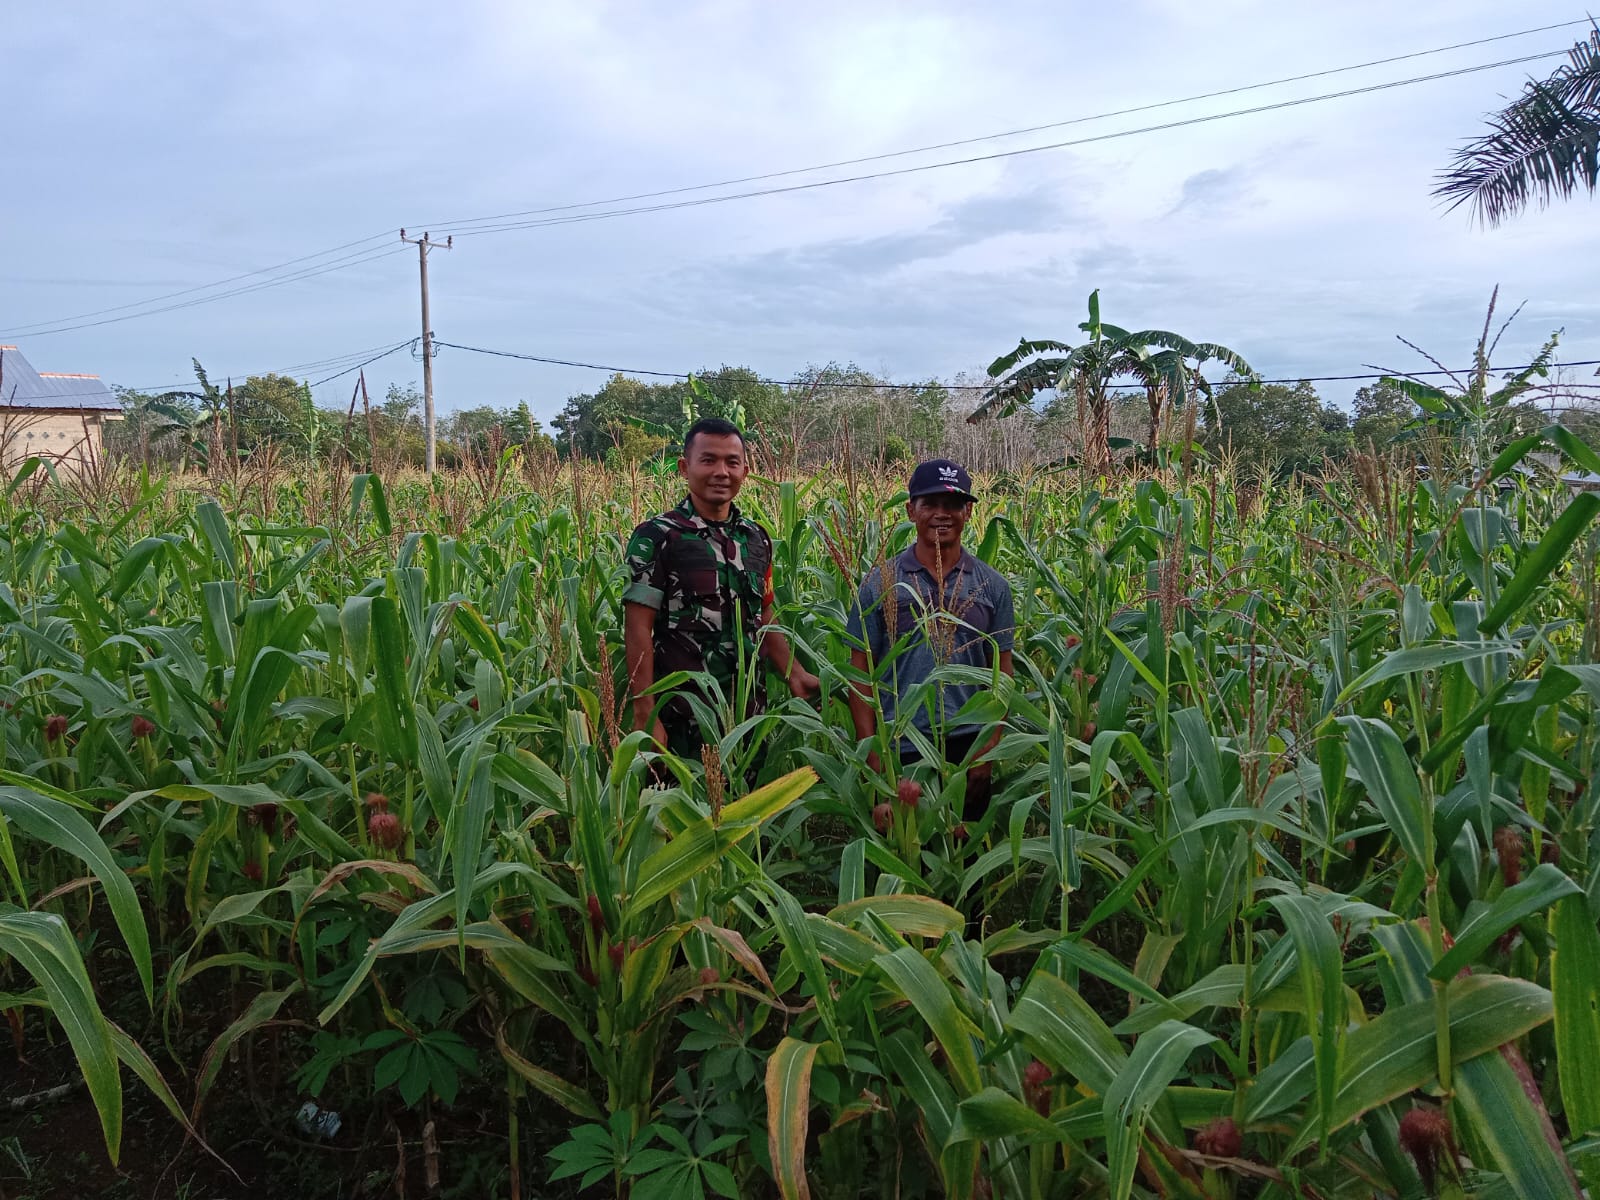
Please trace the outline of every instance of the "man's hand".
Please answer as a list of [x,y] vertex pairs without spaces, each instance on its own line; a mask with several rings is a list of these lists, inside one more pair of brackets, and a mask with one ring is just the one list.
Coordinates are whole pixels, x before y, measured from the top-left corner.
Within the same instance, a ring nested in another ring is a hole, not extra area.
[[661,751],[665,752],[668,747],[668,735],[662,722],[658,720],[654,722],[652,729],[652,735]]
[[805,699],[812,699],[820,694],[821,682],[818,676],[801,666],[798,662],[794,662],[787,679],[788,685],[793,695]]

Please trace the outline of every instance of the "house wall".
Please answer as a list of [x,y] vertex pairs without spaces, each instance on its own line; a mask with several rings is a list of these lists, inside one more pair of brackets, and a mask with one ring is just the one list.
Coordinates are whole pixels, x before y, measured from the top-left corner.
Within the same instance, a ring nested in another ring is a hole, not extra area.
[[101,460],[105,419],[114,413],[12,408],[0,406],[0,465],[10,470],[32,456],[50,459],[60,469],[70,471],[79,469],[83,464]]

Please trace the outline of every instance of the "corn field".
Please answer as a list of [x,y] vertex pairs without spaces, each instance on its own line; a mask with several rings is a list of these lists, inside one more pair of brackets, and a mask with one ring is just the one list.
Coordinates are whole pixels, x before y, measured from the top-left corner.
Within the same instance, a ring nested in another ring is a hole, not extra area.
[[[963,824],[964,773],[898,764],[894,727],[858,745],[848,715],[847,613],[862,575],[908,544],[902,480],[851,471],[747,485],[739,504],[773,533],[776,620],[824,686],[817,704],[755,670],[738,687],[771,689],[756,717],[736,694],[709,708],[715,735],[699,762],[671,759],[629,727],[620,615],[624,544],[634,524],[682,499],[670,473],[557,465],[530,482],[511,456],[481,472],[430,480],[344,473],[155,479],[122,471],[72,483],[25,466],[0,499],[0,999],[16,1048],[67,1045],[113,1162],[125,1148],[124,1104],[153,1096],[194,1162],[231,1155],[214,1129],[241,1104],[288,1128],[302,1102],[339,1111],[368,1168],[344,1195],[928,1197],[1574,1197],[1600,1183],[1600,841],[1596,794],[1596,496],[1514,468],[1532,442],[1463,469],[1370,457],[1325,478],[1266,484],[1189,460],[1104,479],[1069,470],[983,477],[967,548],[1008,575],[1017,598],[1016,678],[985,674],[967,717],[1000,732],[989,814]],[[1546,439],[1585,466],[1594,453],[1559,430]]]

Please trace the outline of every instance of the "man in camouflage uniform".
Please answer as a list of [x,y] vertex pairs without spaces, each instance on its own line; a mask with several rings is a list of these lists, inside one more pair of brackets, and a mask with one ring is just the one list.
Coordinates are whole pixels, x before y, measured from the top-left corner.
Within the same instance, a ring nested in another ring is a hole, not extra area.
[[[623,594],[626,655],[636,728],[650,728],[658,742],[680,756],[698,755],[703,737],[691,707],[681,693],[666,699],[652,723],[658,697],[646,694],[657,679],[676,671],[705,672],[715,680],[726,702],[734,699],[740,658],[753,668],[758,655],[769,659],[796,695],[811,696],[819,689],[819,679],[796,661],[785,637],[769,630],[757,643],[757,632],[772,620],[772,542],[764,527],[744,517],[733,502],[748,473],[743,435],[729,421],[706,417],[689,428],[679,466],[689,494],[679,506],[637,526],[625,552],[630,582]],[[751,711],[758,709],[764,689],[758,683],[752,690]]]

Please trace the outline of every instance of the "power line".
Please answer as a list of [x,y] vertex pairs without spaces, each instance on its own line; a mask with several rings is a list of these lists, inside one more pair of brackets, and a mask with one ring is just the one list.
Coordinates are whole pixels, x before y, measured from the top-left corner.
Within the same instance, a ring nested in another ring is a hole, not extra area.
[[448,230],[463,237],[547,226],[582,223],[624,216],[718,204],[736,200],[779,195],[1000,160],[1182,128],[1392,89],[1565,55],[1566,51],[1552,51],[1437,73],[1317,95],[1080,138],[907,167],[681,201],[487,226],[481,228]]
[[60,325],[52,328],[13,331],[0,335],[8,339],[36,338],[102,326],[190,308],[295,282],[370,262],[404,252],[404,248],[385,248],[374,251],[363,251],[334,260],[330,263],[223,292],[157,308],[75,324]]
[[[553,365],[604,371],[609,373],[686,380],[693,373],[631,368],[464,345],[434,338],[434,345],[474,353]],[[918,383],[902,384],[890,383],[838,382],[821,383],[817,380],[803,379],[783,380],[759,377],[753,381],[763,385],[793,388],[820,386],[844,389],[921,391],[936,387],[951,391],[987,391],[992,384],[949,384],[933,379]],[[1262,384],[1284,384],[1359,381],[1368,381],[1397,376],[1432,376],[1470,374],[1471,368],[1458,371],[1436,370],[1317,376],[1301,376],[1256,380]],[[1600,366],[1600,359],[1550,364],[1555,367]],[[1526,370],[1534,363],[1513,367],[1495,367],[1489,369],[1496,373]],[[1595,386],[1579,384],[1562,384],[1553,386],[1572,387]],[[1138,387],[1141,385],[1112,385],[1119,388]]]
[[[502,232],[500,227],[466,230],[466,226],[486,225],[511,218],[566,212],[679,194],[683,194],[902,157],[1128,115],[1348,72],[1585,24],[1587,20],[1572,20],[1303,74],[1060,121],[908,149],[708,183],[520,212],[426,224],[469,232]],[[391,235],[382,233],[221,280],[120,305],[19,327],[0,337],[44,336],[175,311],[181,308],[228,299],[254,291],[354,266],[383,256],[363,251],[327,262],[328,256],[377,242]],[[319,266],[250,286],[207,296],[198,296],[246,279],[274,275],[288,267],[319,261]],[[1556,51],[1543,54],[1378,86],[1396,86],[1553,56],[1564,52]],[[580,215],[580,219],[599,219],[682,206],[672,205]],[[837,180],[819,181],[808,186],[820,187],[907,172],[887,172]],[[1054,145],[1026,148],[1009,153],[1018,154],[1031,153],[1104,139],[1088,139]],[[710,203],[776,193],[771,189],[744,194],[707,199],[695,203]],[[1106,137],[1119,137],[1200,122],[1196,121],[1122,132]],[[185,304],[150,309],[150,305],[190,295],[198,298]],[[1361,88],[1348,92],[1290,102],[1295,105],[1361,92]],[[544,224],[568,223],[565,219],[508,225],[509,230]],[[1271,106],[1203,118],[1207,121],[1266,110]],[[934,169],[960,163],[940,163],[914,169]],[[123,314],[101,322],[90,319],[119,313]],[[959,161],[976,162],[997,155]]]
[[[433,346],[542,364],[603,371],[607,373],[681,380],[698,373],[635,368],[471,346],[435,339]],[[993,384],[957,384],[931,379],[918,383],[836,381],[824,383],[810,379],[778,379],[758,377],[753,381],[763,385],[796,389],[820,386],[841,390],[916,391],[938,388],[953,392],[987,391]],[[372,347],[312,363],[298,364],[300,368],[350,363],[341,369],[306,385],[313,389],[348,375],[409,348],[414,350],[422,339],[415,337],[383,347]],[[1395,376],[1432,376],[1470,374],[1473,368],[1454,370],[1434,370],[1272,378],[1257,380],[1262,384],[1282,384],[1372,381]],[[67,392],[54,392],[47,395],[5,396],[5,404],[15,400],[44,400],[103,394],[101,389]],[[186,390],[182,384],[164,383],[123,389],[132,392],[172,392]],[[1600,389],[1600,384],[1573,382],[1539,384],[1544,389]],[[1600,366],[1600,359],[1551,364],[1555,368]],[[290,373],[295,367],[278,370],[231,374],[233,378]],[[1518,366],[1489,368],[1495,374],[1526,370],[1532,363]],[[1112,384],[1113,390],[1140,390],[1141,384]]]
[[130,303],[35,323],[31,325],[18,327],[12,333],[21,334],[27,330],[139,308],[162,301],[213,289],[242,280],[265,274],[273,274],[287,267],[321,258],[377,240],[384,235],[374,235],[269,267],[247,272],[210,283],[163,294]]
[[385,343],[321,359],[293,364],[278,371],[279,375],[297,372],[312,372],[337,366],[367,355],[382,351],[386,352],[396,348],[410,344],[414,339],[409,339],[396,343]]
[[421,338],[413,338],[372,357],[344,369],[308,385],[313,388],[353,373],[404,349],[410,347],[414,348]]
[[709,190],[888,160],[1084,124],[1340,74],[1590,23],[1584,18],[1327,69],[1089,115],[917,147],[693,185],[481,217],[422,223],[461,232],[470,226]]
[[[271,375],[291,376],[300,370],[307,373],[339,367],[345,368],[332,375],[307,384],[313,389],[415,345],[419,339],[414,337],[397,343],[373,347],[294,366],[257,371],[216,373],[218,378],[247,378]],[[14,400],[38,401],[85,396],[100,396],[113,385],[101,388],[22,395],[7,393],[0,400],[0,406],[8,405]],[[134,386],[115,384],[125,392],[160,394],[188,391],[199,385],[167,381],[162,383]]]

